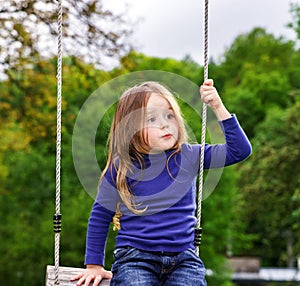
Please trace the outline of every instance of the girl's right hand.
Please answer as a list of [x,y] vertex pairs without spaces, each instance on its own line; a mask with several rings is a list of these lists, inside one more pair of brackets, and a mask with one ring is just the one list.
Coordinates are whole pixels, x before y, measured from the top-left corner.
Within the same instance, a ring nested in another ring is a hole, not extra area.
[[113,274],[109,271],[105,270],[102,266],[98,265],[87,265],[85,270],[81,273],[71,278],[71,281],[79,280],[76,284],[78,286],[82,285],[87,286],[89,286],[92,281],[94,281],[93,286],[98,286],[100,283],[102,279],[111,279]]

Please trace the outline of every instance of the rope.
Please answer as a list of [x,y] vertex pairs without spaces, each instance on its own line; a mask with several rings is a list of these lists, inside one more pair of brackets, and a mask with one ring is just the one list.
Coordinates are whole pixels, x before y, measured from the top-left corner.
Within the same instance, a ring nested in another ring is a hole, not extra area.
[[[202,200],[203,184],[204,162],[204,158],[205,138],[206,132],[207,110],[207,105],[203,102],[202,117],[202,122],[201,141],[200,158],[199,181],[198,193],[197,210],[197,220],[195,232],[195,240],[196,252],[199,256],[199,247],[201,243],[201,235],[202,231],[201,226],[201,222]],[[205,0],[204,35],[204,81],[208,79],[208,8],[209,0]]]
[[62,94],[62,0],[58,0],[58,48],[57,71],[57,121],[57,125],[56,152],[56,194],[55,209],[56,211],[53,218],[54,223],[55,241],[54,257],[55,263],[55,280],[54,285],[59,285],[60,284],[58,276],[59,276],[59,263],[60,241],[61,222],[60,205],[60,182],[61,174],[60,176],[61,164],[61,116]]

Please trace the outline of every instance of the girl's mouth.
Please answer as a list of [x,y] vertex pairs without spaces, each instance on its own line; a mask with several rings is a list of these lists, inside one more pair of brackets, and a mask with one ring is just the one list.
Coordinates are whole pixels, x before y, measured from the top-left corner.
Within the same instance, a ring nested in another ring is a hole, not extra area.
[[172,134],[167,134],[161,137],[164,138],[166,139],[172,137]]

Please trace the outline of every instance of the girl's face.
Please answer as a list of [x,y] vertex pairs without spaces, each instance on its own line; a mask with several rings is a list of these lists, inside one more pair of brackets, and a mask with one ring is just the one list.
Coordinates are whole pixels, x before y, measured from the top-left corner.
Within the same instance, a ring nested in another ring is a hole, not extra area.
[[175,116],[174,112],[171,107],[169,103],[165,98],[158,94],[152,93],[148,101],[146,109],[146,121],[145,128],[146,136],[150,150],[150,153],[155,153],[170,149],[177,143],[179,131],[178,130],[178,123]]

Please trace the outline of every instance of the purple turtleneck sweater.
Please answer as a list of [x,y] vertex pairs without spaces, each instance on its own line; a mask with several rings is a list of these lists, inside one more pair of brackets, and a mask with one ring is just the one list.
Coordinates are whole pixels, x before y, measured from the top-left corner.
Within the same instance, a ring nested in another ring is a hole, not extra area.
[[[176,153],[172,149],[158,154],[144,155],[145,165],[142,169],[138,164],[133,164],[133,172],[127,175],[127,182],[134,197],[137,209],[146,209],[141,215],[134,214],[127,209],[125,205],[121,202],[120,209],[123,215],[120,220],[121,227],[116,238],[116,248],[129,246],[148,251],[180,252],[190,248],[194,248],[194,229],[196,221],[195,215],[196,201],[196,179],[199,171],[200,161],[200,144],[191,145],[186,143],[181,146],[180,152]],[[89,219],[87,235],[85,264],[95,264],[104,265],[104,253],[108,230],[116,209],[116,204],[121,201],[115,186],[116,172],[112,167],[105,174],[100,184],[98,194]],[[220,123],[226,142],[223,144],[205,145],[204,162],[204,169],[219,168],[237,163],[247,158],[251,153],[252,149],[249,141],[234,115]]]

